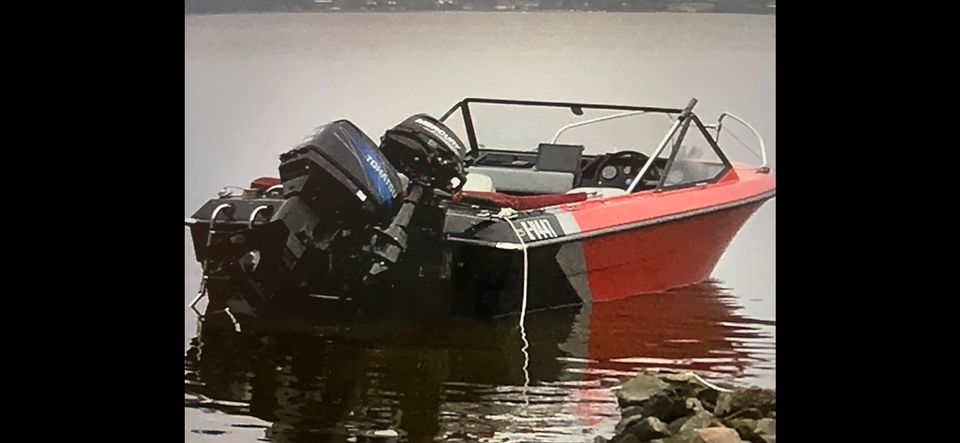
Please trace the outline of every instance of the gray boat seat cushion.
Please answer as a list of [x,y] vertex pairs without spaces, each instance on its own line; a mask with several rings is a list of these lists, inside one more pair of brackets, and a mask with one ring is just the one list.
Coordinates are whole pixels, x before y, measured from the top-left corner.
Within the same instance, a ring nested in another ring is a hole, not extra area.
[[575,175],[569,172],[539,171],[531,169],[489,166],[472,166],[469,172],[485,175],[491,179],[498,192],[514,192],[528,194],[543,194],[564,193],[570,190],[573,186]]
[[466,182],[461,190],[467,191],[496,192],[493,181],[489,176],[478,173],[471,172],[466,175]]
[[581,188],[576,188],[569,191],[566,193],[574,193],[583,192],[589,195],[598,195],[602,198],[606,198],[627,195],[626,190],[618,188],[608,187],[579,187]]

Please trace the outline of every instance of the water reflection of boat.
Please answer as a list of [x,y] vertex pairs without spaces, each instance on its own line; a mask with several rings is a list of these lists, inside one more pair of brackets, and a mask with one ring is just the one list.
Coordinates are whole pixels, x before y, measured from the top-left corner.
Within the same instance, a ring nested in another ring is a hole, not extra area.
[[764,341],[755,324],[735,314],[729,297],[716,283],[705,283],[667,294],[635,297],[609,303],[532,313],[527,317],[525,338],[513,320],[442,319],[416,322],[382,320],[317,326],[315,322],[308,329],[238,334],[206,330],[194,338],[186,357],[186,406],[215,408],[230,414],[249,415],[271,422],[265,437],[274,441],[344,441],[350,437],[396,432],[412,441],[462,439],[563,440],[609,434],[618,417],[616,402],[606,386],[641,367],[658,366],[737,374],[765,360],[738,344],[738,340]]

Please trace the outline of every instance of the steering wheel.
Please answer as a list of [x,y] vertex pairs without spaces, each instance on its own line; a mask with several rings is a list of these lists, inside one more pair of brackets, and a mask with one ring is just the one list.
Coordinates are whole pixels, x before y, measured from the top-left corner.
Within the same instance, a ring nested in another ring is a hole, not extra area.
[[[607,155],[598,163],[596,167],[598,181],[602,179],[602,171],[604,167],[615,159],[626,158],[632,158],[638,160],[639,168],[640,168],[648,161],[649,157],[642,153],[636,151],[624,150]],[[651,164],[644,177],[640,178],[646,183],[653,182],[659,182],[661,179],[661,175],[660,171],[655,165]]]

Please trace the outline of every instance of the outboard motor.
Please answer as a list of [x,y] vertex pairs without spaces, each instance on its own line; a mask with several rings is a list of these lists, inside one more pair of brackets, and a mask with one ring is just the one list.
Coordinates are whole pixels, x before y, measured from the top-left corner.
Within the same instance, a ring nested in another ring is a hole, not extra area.
[[[233,232],[204,249],[204,260],[214,263],[218,279],[222,277],[247,288],[243,297],[255,311],[264,301],[289,290],[326,293],[343,291],[358,284],[375,282],[396,266],[407,249],[412,230],[428,245],[439,240],[439,230],[429,228],[433,224],[440,225],[443,217],[438,201],[461,187],[465,179],[465,146],[446,126],[431,117],[422,114],[413,116],[386,132],[379,147],[348,120],[339,120],[321,127],[297,147],[281,155],[279,169],[284,198],[268,222]],[[406,189],[399,173],[410,179]]]
[[449,128],[439,121],[425,114],[418,114],[412,116],[388,131],[382,138],[381,149],[389,161],[400,171],[406,175],[413,181],[427,187],[450,192],[459,190],[465,182],[467,150],[464,144]]
[[[397,199],[401,192],[401,181],[396,171],[377,148],[374,142],[349,121],[340,120],[321,127],[301,145],[280,156],[281,164],[279,169],[286,201],[272,219],[284,222],[289,233],[283,256],[287,268],[297,274],[309,273],[316,261],[304,255],[310,252],[328,252],[334,239],[362,229],[367,225],[383,223],[396,213]],[[301,267],[309,268],[304,272],[298,272]]]
[[349,225],[367,222],[376,222],[392,215],[395,209],[395,200],[400,193],[401,181],[395,169],[388,162],[372,140],[349,121],[340,120],[321,127],[301,145],[280,156],[281,164],[279,168],[285,198],[298,197],[320,215],[335,216],[337,220]]
[[379,260],[372,264],[367,275],[374,277],[390,268],[406,249],[409,225],[417,204],[436,204],[433,193],[425,193],[423,189],[436,189],[449,193],[460,189],[465,181],[465,166],[466,148],[456,135],[444,124],[426,114],[418,114],[410,117],[386,132],[381,141],[381,150],[388,160],[413,183],[409,193],[392,223],[385,229],[378,229],[368,249]]
[[363,258],[363,248],[370,243],[373,226],[387,226],[397,213],[403,191],[399,175],[370,138],[349,121],[339,120],[320,127],[301,144],[280,156],[279,170],[283,191],[283,201],[268,222],[233,234],[208,248],[209,258],[221,262],[234,262],[237,266],[221,267],[231,274],[230,278],[253,282],[261,299],[272,297],[274,293],[292,288],[308,287],[317,282],[331,282],[329,289],[338,289],[345,274],[357,268],[356,260]]

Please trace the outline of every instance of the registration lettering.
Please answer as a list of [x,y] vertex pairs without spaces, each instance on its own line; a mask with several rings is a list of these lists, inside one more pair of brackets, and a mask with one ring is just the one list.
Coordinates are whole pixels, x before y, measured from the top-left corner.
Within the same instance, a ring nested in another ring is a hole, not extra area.
[[518,222],[517,234],[526,241],[533,241],[554,238],[558,238],[559,236],[556,231],[550,223],[548,219],[544,218],[539,219],[523,220]]

